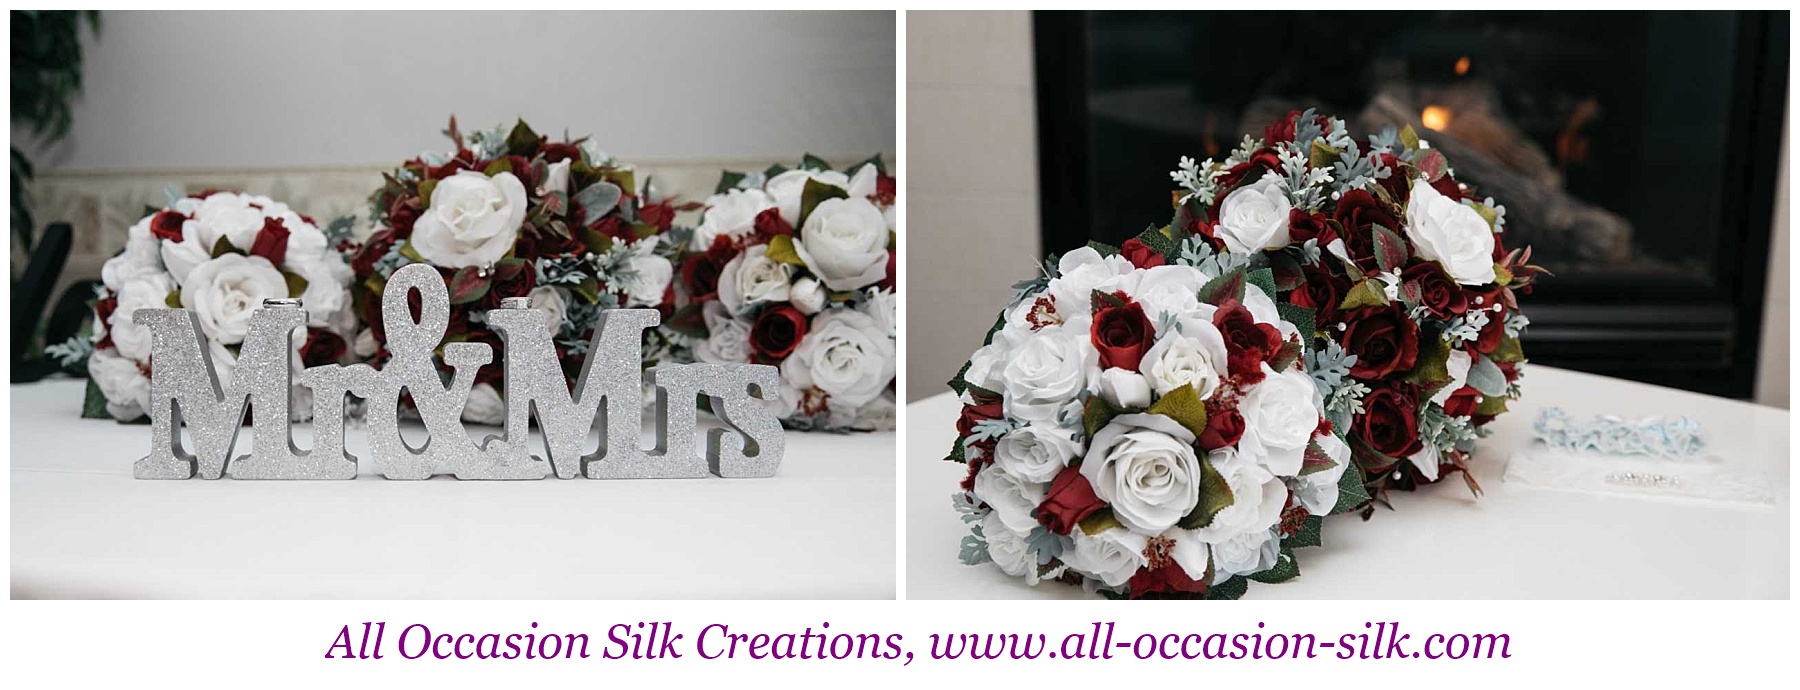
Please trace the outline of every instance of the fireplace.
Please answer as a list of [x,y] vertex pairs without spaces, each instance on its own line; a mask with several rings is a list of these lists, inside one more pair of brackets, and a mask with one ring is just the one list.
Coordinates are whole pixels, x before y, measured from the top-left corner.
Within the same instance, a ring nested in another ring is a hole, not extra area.
[[1169,172],[1180,155],[1224,157],[1241,139],[1291,110],[1313,108],[1345,118],[1360,140],[1386,126],[1409,124],[1449,157],[1459,177],[1506,204],[1510,246],[1534,245],[1534,260],[1554,272],[1529,299],[1526,351],[1534,362],[1733,397],[1748,398],[1753,390],[1788,65],[1787,12],[1332,12],[1039,12],[1034,15],[1045,250],[1063,252],[1092,240],[1116,243],[1167,217]]

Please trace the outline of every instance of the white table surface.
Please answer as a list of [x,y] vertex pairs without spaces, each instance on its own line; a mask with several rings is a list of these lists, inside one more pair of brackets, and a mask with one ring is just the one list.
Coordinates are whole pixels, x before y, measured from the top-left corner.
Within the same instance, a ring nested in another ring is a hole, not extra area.
[[[895,596],[895,433],[788,433],[786,455],[777,477],[765,479],[460,481],[445,476],[426,481],[389,481],[369,472],[353,481],[133,480],[132,463],[148,451],[150,427],[79,418],[84,381],[61,379],[11,387],[11,595],[15,598],[887,598]],[[367,448],[361,432],[351,427],[345,436],[352,453]],[[310,425],[300,424],[295,434],[305,448]],[[495,430],[470,427],[476,439]],[[245,428],[238,448],[248,447],[249,428]]]
[[[1278,585],[1251,584],[1246,599],[1592,599],[1787,598],[1789,593],[1789,414],[1785,410],[1542,366],[1530,366],[1523,381],[1524,397],[1492,424],[1493,435],[1480,441],[1471,466],[1485,493],[1476,499],[1459,477],[1412,492],[1389,492],[1395,510],[1380,509],[1365,523],[1352,513],[1326,519],[1323,546],[1298,550],[1301,577]],[[1545,406],[1560,406],[1577,417],[1610,412],[1628,417],[1686,414],[1702,421],[1719,451],[1749,454],[1779,481],[1775,507],[1570,492],[1503,483],[1504,462],[1531,441],[1530,423]],[[951,447],[960,404],[947,393],[915,402],[907,407],[907,598],[922,599],[1086,598],[1081,588],[1051,582],[1032,587],[987,563],[971,567],[957,561],[958,541],[968,532],[949,502],[966,468],[942,459]]]

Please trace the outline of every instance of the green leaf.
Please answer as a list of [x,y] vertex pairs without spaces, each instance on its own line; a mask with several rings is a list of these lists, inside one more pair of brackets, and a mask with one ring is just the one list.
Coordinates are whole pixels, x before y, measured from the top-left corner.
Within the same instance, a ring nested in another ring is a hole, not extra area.
[[1278,293],[1275,284],[1272,270],[1267,267],[1246,273],[1246,284],[1259,287],[1271,301],[1276,300]]
[[404,257],[416,263],[429,263],[412,245],[409,241],[401,245],[399,253]]
[[861,162],[847,168],[845,172],[854,172],[866,165],[873,165],[879,173],[885,174],[887,170],[881,154],[877,153]]
[[1407,250],[1404,240],[1392,230],[1380,224],[1373,224],[1374,240],[1378,264],[1383,272],[1389,272],[1401,268],[1407,262]]
[[1346,311],[1371,306],[1384,306],[1389,303],[1383,286],[1377,278],[1365,278],[1353,286],[1347,293],[1339,308]]
[[483,174],[491,177],[503,173],[517,173],[513,169],[511,161],[505,158],[500,158],[489,163],[483,170]]
[[584,222],[590,224],[594,223],[617,207],[623,195],[621,187],[607,180],[593,183],[576,194],[571,202],[581,205],[584,210]]
[[1339,494],[1337,502],[1331,510],[1331,514],[1335,515],[1357,509],[1372,500],[1363,483],[1363,471],[1357,462],[1353,461],[1340,478],[1338,486]]
[[1238,600],[1246,593],[1248,580],[1241,576],[1233,576],[1224,582],[1211,586],[1204,597],[1209,600]]
[[1298,476],[1306,476],[1320,471],[1324,471],[1336,466],[1337,462],[1324,452],[1315,439],[1308,442],[1303,454],[1303,465]]
[[1341,152],[1326,143],[1323,138],[1314,138],[1311,143],[1309,153],[1309,163],[1312,168],[1328,169],[1332,167],[1334,162],[1337,161]]
[[959,397],[966,391],[969,386],[965,378],[966,374],[971,367],[972,362],[965,361],[956,374],[947,384]]
[[1090,241],[1086,246],[1096,251],[1103,257],[1110,257],[1118,255],[1120,251],[1118,247],[1095,241]]
[[107,402],[102,391],[95,380],[89,378],[87,382],[84,397],[81,418],[98,419],[105,419],[110,417],[106,407]]
[[827,171],[831,170],[831,166],[827,161],[812,154],[806,152],[801,159],[800,168],[805,170],[818,171]]
[[702,315],[703,310],[700,305],[694,305],[690,304],[675,310],[669,319],[665,322],[665,326],[671,330],[693,338],[706,339],[709,334]]
[[1235,498],[1229,485],[1222,475],[1214,467],[1209,459],[1201,458],[1201,481],[1199,487],[1199,502],[1194,510],[1179,521],[1178,525],[1184,529],[1199,529],[1208,526],[1217,513],[1235,502]]
[[170,308],[178,309],[181,308],[181,291],[178,289],[168,292],[165,298],[165,304]]
[[233,253],[241,255],[245,255],[244,251],[232,245],[226,236],[221,235],[215,243],[211,250],[211,258],[217,258],[229,253]]
[[599,289],[599,284],[597,279],[592,276],[585,276],[581,282],[571,287],[571,291],[583,300],[586,304],[593,304],[598,301]]
[[788,235],[777,235],[769,240],[766,251],[767,258],[777,262],[801,266],[805,266],[804,262],[797,253],[792,237]]
[[807,219],[818,205],[829,199],[841,199],[848,198],[848,193],[845,189],[808,178],[805,183],[802,191],[800,213],[798,220],[795,226],[795,232],[799,233],[804,226]]
[[1178,245],[1172,238],[1167,227],[1160,227],[1152,226],[1140,234],[1136,239],[1152,250],[1166,258],[1172,253],[1178,253]]
[[746,174],[732,171],[724,171],[719,182],[715,187],[714,194],[723,194],[732,189],[736,188],[739,183],[746,177]]
[[610,236],[591,227],[583,226],[575,230],[576,237],[593,253],[602,254],[610,250],[614,243],[614,239]]
[[1299,359],[1302,353],[1300,344],[1292,339],[1284,342],[1281,347],[1269,361],[1269,365],[1275,372],[1280,373],[1285,371]]
[[1297,562],[1290,548],[1284,545],[1280,548],[1277,563],[1267,570],[1251,574],[1249,578],[1258,582],[1269,584],[1276,584],[1290,580],[1300,575]]
[[1091,438],[1122,411],[1113,407],[1100,396],[1092,394],[1085,403],[1083,413],[1083,424],[1087,437]]
[[1118,520],[1110,506],[1095,511],[1079,522],[1079,528],[1088,536],[1096,535],[1109,529],[1124,527],[1122,523]]
[[434,179],[428,179],[420,182],[418,189],[418,198],[421,211],[429,208],[431,202],[432,196],[438,181]]
[[765,178],[773,178],[788,171],[788,168],[779,164],[774,164],[765,170],[764,173]]
[[1302,343],[1305,350],[1310,350],[1316,334],[1315,314],[1312,309],[1284,302],[1277,302],[1277,310],[1282,319],[1294,324],[1301,336]]
[[1127,305],[1126,299],[1114,292],[1107,292],[1096,289],[1091,292],[1091,311],[1097,314],[1101,309],[1112,307],[1112,308],[1123,307]]
[[1443,176],[1448,166],[1447,160],[1439,150],[1432,149],[1416,159],[1414,163],[1424,176],[1425,182],[1430,183],[1435,182]]
[[1399,131],[1399,139],[1406,150],[1410,151],[1418,149],[1419,145],[1419,138],[1415,130],[1408,123]]
[[513,155],[529,156],[536,150],[538,142],[538,135],[520,118],[508,135],[505,142],[508,154]]
[[1518,362],[1523,361],[1522,347],[1517,336],[1504,336],[1490,357],[1497,363]]
[[550,215],[559,217],[565,215],[569,207],[569,201],[566,192],[552,191],[542,195],[542,209]]
[[1469,204],[1469,206],[1488,223],[1490,230],[1493,229],[1498,219],[1497,213],[1490,207],[1481,203]]
[[1207,423],[1207,412],[1203,401],[1191,384],[1185,384],[1164,395],[1149,407],[1148,413],[1166,416],[1175,421],[1198,437],[1204,433]]
[[1467,377],[1467,384],[1486,396],[1502,396],[1506,394],[1507,383],[1503,372],[1494,362],[1485,356],[1477,354],[1473,358],[1473,362]]
[[1323,516],[1310,515],[1303,520],[1300,527],[1292,534],[1286,537],[1282,542],[1283,546],[1295,548],[1322,546],[1322,526]]
[[1475,415],[1497,416],[1506,412],[1508,404],[1508,399],[1503,396],[1483,396],[1475,411]]
[[1450,345],[1441,338],[1422,333],[1419,339],[1419,347],[1413,368],[1404,376],[1403,380],[1425,387],[1435,388],[1452,379],[1447,368],[1447,360],[1451,350]]
[[1270,269],[1273,277],[1274,288],[1281,292],[1288,292],[1303,286],[1306,282],[1306,276],[1301,265],[1292,252],[1284,251],[1267,253],[1271,263]]
[[308,280],[299,274],[284,270],[281,273],[286,283],[288,290],[288,296],[291,298],[298,298],[304,294],[309,284]]
[[953,442],[953,450],[944,459],[945,461],[967,464],[966,452],[961,439],[958,439]]
[[488,292],[490,282],[487,277],[481,275],[481,269],[473,266],[468,266],[460,269],[455,273],[450,282],[450,304],[466,304],[478,300]]
[[1215,306],[1221,305],[1228,301],[1242,301],[1244,297],[1246,274],[1244,267],[1240,266],[1228,272],[1212,279],[1202,286],[1198,294],[1201,301]]

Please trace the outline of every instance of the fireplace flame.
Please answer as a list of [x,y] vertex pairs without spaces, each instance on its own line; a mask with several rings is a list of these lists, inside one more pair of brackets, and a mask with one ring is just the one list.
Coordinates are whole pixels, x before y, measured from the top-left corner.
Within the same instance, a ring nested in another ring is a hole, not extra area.
[[1590,141],[1583,129],[1600,115],[1600,103],[1595,97],[1587,97],[1578,103],[1556,140],[1557,166],[1565,172],[1570,165],[1586,161],[1590,153]]
[[1437,105],[1429,105],[1423,109],[1420,118],[1425,127],[1434,131],[1444,131],[1449,125],[1452,119],[1452,113],[1450,109]]
[[1454,71],[1455,75],[1460,76],[1466,75],[1471,66],[1471,59],[1467,56],[1462,56],[1454,63]]

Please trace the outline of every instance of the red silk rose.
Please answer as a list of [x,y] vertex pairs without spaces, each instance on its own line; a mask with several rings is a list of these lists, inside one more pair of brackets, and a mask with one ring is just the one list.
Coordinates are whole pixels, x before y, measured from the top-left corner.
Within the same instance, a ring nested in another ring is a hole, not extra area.
[[[1224,174],[1217,178],[1221,192],[1226,193],[1246,181],[1253,181],[1262,177],[1265,172],[1280,170],[1282,165],[1279,153],[1273,148],[1264,148],[1253,153],[1247,161],[1237,164]],[[1212,211],[1216,220],[1219,204],[1215,204]]]
[[806,317],[793,307],[784,305],[763,309],[754,321],[750,335],[750,344],[753,351],[763,362],[777,362],[791,354],[807,331]]
[[[151,235],[158,238],[178,242],[183,240],[182,228],[187,216],[172,210],[162,210],[153,215],[149,226]],[[205,248],[210,251],[211,247]]]
[[1144,353],[1149,349],[1154,337],[1153,328],[1141,306],[1134,302],[1128,301],[1121,305],[1110,305],[1102,307],[1094,316],[1090,335],[1092,343],[1098,352],[1102,369],[1116,367],[1134,371],[1138,368]]
[[1358,437],[1376,451],[1389,458],[1405,458],[1418,452],[1422,447],[1418,434],[1416,419],[1417,404],[1412,396],[1394,388],[1380,388],[1367,395],[1363,400],[1364,414],[1356,418],[1354,425]]
[[1141,568],[1128,582],[1129,597],[1135,599],[1155,595],[1168,596],[1203,595],[1209,590],[1209,583],[1193,580],[1179,564],[1172,559],[1167,559],[1157,568]]
[[1120,254],[1136,267],[1142,269],[1165,265],[1166,260],[1162,254],[1152,249],[1138,239],[1134,238],[1125,242],[1120,249]]
[[1043,502],[1038,507],[1038,521],[1054,534],[1065,535],[1077,527],[1080,522],[1104,505],[1097,496],[1088,480],[1082,476],[1077,467],[1066,467],[1054,479]]
[[251,255],[263,257],[276,266],[281,266],[284,262],[289,240],[290,232],[279,218],[265,217],[262,228],[255,237],[249,251]]
[[301,349],[301,360],[304,365],[310,367],[336,363],[341,360],[347,351],[347,344],[342,337],[328,330],[313,328],[307,330],[307,338]]
[[1256,383],[1263,379],[1261,364],[1279,351],[1282,340],[1279,332],[1273,325],[1257,323],[1247,308],[1235,300],[1229,300],[1218,308],[1213,317],[1214,324],[1222,334],[1227,345],[1229,374],[1243,379],[1244,383]]
[[672,205],[666,201],[660,203],[643,205],[639,210],[639,221],[656,227],[667,232],[670,228],[676,212]]
[[[712,252],[691,255],[681,266],[681,280],[693,303],[699,304],[717,298],[718,280],[725,262],[716,260]],[[728,242],[728,238],[720,237],[719,240]]]
[[1216,411],[1209,410],[1205,428],[1198,441],[1201,448],[1208,451],[1234,445],[1240,440],[1245,430],[1245,421],[1235,407]]
[[753,222],[753,228],[757,241],[754,243],[765,243],[777,235],[793,235],[793,227],[779,215],[779,208],[770,208],[758,214]]
[[1333,275],[1321,266],[1303,268],[1305,281],[1288,295],[1291,304],[1315,311],[1316,324],[1328,324],[1337,322],[1341,313],[1340,306],[1350,286],[1347,279]]
[[1443,404],[1445,414],[1452,417],[1473,417],[1479,404],[1481,394],[1471,386],[1465,386],[1452,393]]
[[1404,284],[1417,285],[1420,302],[1433,316],[1446,320],[1462,314],[1468,307],[1467,297],[1462,289],[1436,261],[1420,261],[1402,270],[1401,277]]
[[1383,307],[1368,307],[1354,311],[1345,318],[1347,328],[1339,334],[1339,343],[1351,354],[1356,355],[1357,361],[1350,369],[1352,376],[1361,379],[1376,379],[1408,371],[1415,365],[1419,347],[1418,326],[1395,306]]
[[1322,213],[1308,213],[1300,209],[1292,209],[1289,213],[1289,230],[1292,243],[1303,243],[1308,240],[1317,240],[1320,248],[1337,238],[1337,232],[1329,223],[1329,218]]
[[1375,270],[1378,266],[1375,258],[1374,235],[1373,226],[1379,224],[1398,233],[1401,225],[1394,209],[1363,189],[1355,189],[1343,194],[1336,206],[1334,217],[1341,227],[1347,250],[1354,261],[1366,271]]

